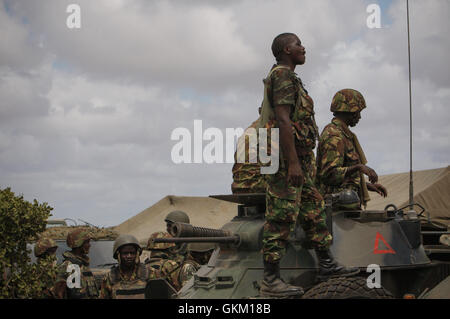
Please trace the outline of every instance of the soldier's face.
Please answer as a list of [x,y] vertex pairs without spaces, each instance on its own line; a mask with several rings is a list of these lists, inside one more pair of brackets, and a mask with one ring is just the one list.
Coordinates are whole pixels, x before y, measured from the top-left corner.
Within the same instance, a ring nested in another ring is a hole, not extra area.
[[301,43],[300,39],[297,36],[293,37],[295,36],[291,37],[291,40],[287,46],[288,52],[290,52],[290,54],[292,61],[295,65],[303,65],[305,62],[305,56],[306,52],[305,48]]
[[55,255],[57,250],[57,247],[53,247],[47,250],[47,254],[50,256]]
[[124,265],[129,267],[134,265],[135,261],[136,261],[137,251],[136,247],[132,245],[126,245],[122,247],[121,247],[119,251],[120,255],[121,263]]
[[83,254],[87,255],[89,252],[91,246],[90,244],[90,240],[86,240],[86,242],[85,240],[82,246],[81,246]]
[[351,116],[349,126],[354,127],[358,123],[361,118],[360,112],[355,112],[351,113]]
[[173,232],[172,228],[173,230],[173,223],[171,222],[166,222],[166,228],[167,232],[173,236],[174,236]]

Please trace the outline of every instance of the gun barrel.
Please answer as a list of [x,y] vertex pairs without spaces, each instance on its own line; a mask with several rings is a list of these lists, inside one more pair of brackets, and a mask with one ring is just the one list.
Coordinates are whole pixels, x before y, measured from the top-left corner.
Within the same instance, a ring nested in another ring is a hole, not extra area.
[[172,229],[175,237],[228,237],[232,234],[228,231],[223,230],[192,226],[191,224],[176,222]]
[[215,237],[188,237],[166,238],[155,238],[151,240],[155,243],[185,243],[202,242],[223,243],[230,243],[235,244],[239,243],[240,239],[241,238],[237,235],[233,235],[235,236]]

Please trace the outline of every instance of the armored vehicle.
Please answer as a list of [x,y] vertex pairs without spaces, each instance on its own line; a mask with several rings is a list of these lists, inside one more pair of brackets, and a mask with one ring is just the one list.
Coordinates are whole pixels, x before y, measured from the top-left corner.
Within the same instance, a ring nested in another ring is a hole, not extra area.
[[[332,253],[341,264],[360,268],[360,273],[357,277],[343,278],[334,278],[324,282],[318,282],[316,276],[318,265],[314,250],[308,248],[302,228],[298,224],[290,236],[286,255],[281,262],[281,276],[290,283],[304,287],[306,292],[302,298],[420,298],[440,296],[444,298],[450,298],[450,247],[439,244],[439,236],[448,232],[447,227],[427,220],[423,218],[424,208],[418,213],[405,207],[399,209],[390,204],[383,210],[349,210],[347,205],[340,205],[348,199],[348,194],[341,193],[326,197],[327,224],[333,236]],[[189,224],[177,223],[174,228],[176,238],[158,240],[168,242],[215,242],[216,247],[207,265],[202,266],[179,292],[170,294],[159,285],[150,288],[151,299],[163,296],[186,299],[198,299],[259,298],[259,286],[263,276],[262,249],[262,234],[264,221],[265,203],[264,193],[210,196],[219,199],[239,203],[237,215],[220,229],[211,229],[196,227]]]

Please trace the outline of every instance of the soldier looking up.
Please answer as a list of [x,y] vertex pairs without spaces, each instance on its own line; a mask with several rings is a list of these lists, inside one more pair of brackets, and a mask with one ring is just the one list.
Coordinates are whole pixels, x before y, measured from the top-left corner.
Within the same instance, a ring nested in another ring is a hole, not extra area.
[[[387,195],[387,191],[385,187],[377,183],[378,177],[375,171],[366,165],[367,161],[363,151],[355,134],[348,128],[356,126],[361,117],[361,112],[366,106],[365,100],[361,93],[352,89],[344,89],[337,92],[333,98],[330,109],[334,116],[330,124],[325,127],[320,137],[317,155],[317,181],[319,189],[323,195],[337,193],[345,189],[350,189],[356,191],[360,198],[361,204],[365,206],[370,197],[368,191],[376,192],[385,198]],[[370,183],[365,181],[364,175],[368,175]]]
[[149,279],[151,278],[151,273],[150,269],[140,262],[139,256],[142,252],[142,250],[137,239],[131,235],[121,235],[115,241],[113,249],[113,257],[118,260],[119,264],[112,267],[102,280],[100,298],[105,299],[145,299],[145,288]]
[[[64,262],[58,267],[58,271],[55,288],[55,293],[57,298],[80,299],[96,299],[99,295],[99,289],[94,278],[94,276],[89,267],[89,259],[88,255],[90,247],[90,241],[92,237],[89,230],[79,228],[70,232],[67,237],[67,245],[73,250],[64,252],[63,254]],[[70,274],[67,270],[70,270],[69,265],[76,265],[72,269],[79,269],[79,272],[74,275],[80,275],[80,286],[78,289],[75,285],[73,288],[68,287],[67,280]]]
[[323,278],[334,276],[348,276],[360,272],[357,268],[346,268],[337,264],[329,250],[330,243],[332,238],[326,226],[323,198],[317,189],[314,182],[315,172],[315,158],[313,153],[318,135],[318,130],[314,117],[314,108],[313,101],[304,87],[301,80],[294,71],[297,65],[304,65],[306,51],[299,38],[294,33],[284,33],[277,36],[272,42],[272,51],[277,63],[272,68],[264,82],[264,98],[261,111],[261,121],[258,127],[273,128],[279,128],[280,148],[279,170],[274,174],[265,175],[267,185],[266,192],[266,210],[263,234],[263,247],[264,279],[261,285],[260,296],[277,297],[299,296],[303,294],[303,288],[285,283],[280,276],[280,262],[286,252],[287,240],[290,232],[294,230],[297,218],[311,244],[315,248],[319,263],[319,276]]

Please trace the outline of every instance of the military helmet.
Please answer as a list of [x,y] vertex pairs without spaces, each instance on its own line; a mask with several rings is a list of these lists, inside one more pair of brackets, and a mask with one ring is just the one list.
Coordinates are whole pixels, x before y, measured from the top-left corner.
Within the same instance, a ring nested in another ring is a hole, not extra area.
[[93,238],[92,234],[91,233],[88,229],[84,229],[80,228],[72,231],[67,235],[67,246],[73,249],[73,248],[77,248],[82,246],[85,241]]
[[160,231],[161,232],[156,232],[152,234],[151,235],[148,241],[147,245],[147,249],[150,250],[163,250],[171,248],[176,246],[175,243],[155,243],[151,240],[153,239],[160,238],[173,238],[169,233]]
[[190,221],[189,217],[185,212],[177,210],[178,211],[173,211],[168,214],[165,219],[165,222],[173,222],[173,223],[177,222],[186,223],[190,223]]
[[215,249],[215,243],[201,242],[197,242],[195,243],[189,243],[187,247],[188,251],[199,252],[207,252]]
[[331,106],[330,108],[331,112],[357,112],[363,110],[366,106],[365,100],[360,92],[353,89],[344,89],[337,92],[334,96],[332,100]]
[[113,248],[113,259],[117,259],[118,252],[121,247],[127,245],[134,245],[136,248],[139,256],[142,252],[142,250],[137,239],[132,235],[124,234],[122,235],[121,235],[115,240]]
[[40,239],[36,242],[36,243],[34,247],[34,254],[37,258],[38,257],[42,255],[52,248],[57,248],[58,246],[55,240],[45,237]]
[[356,210],[360,209],[360,199],[358,195],[355,190],[349,189],[347,189],[340,192],[336,208],[343,210]]

